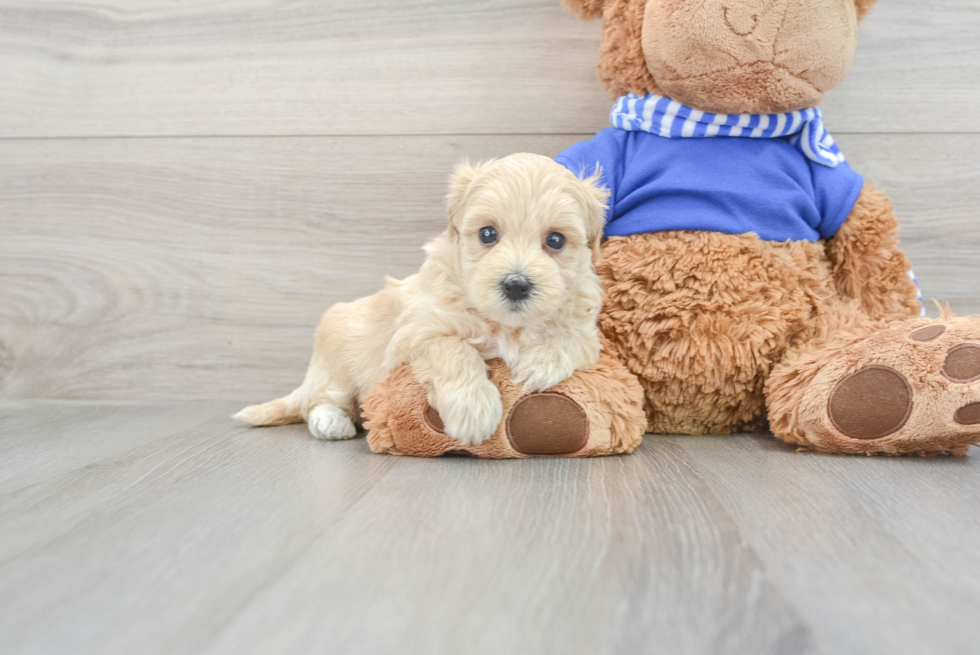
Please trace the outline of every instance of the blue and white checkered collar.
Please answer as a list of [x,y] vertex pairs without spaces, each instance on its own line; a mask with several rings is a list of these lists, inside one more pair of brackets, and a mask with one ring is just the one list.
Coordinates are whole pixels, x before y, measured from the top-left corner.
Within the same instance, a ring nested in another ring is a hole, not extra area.
[[770,138],[791,137],[787,140],[807,158],[819,164],[833,168],[846,159],[824,126],[821,110],[815,108],[776,114],[716,114],[697,110],[665,97],[651,94],[647,95],[629,94],[618,99],[609,117],[614,127],[630,131],[643,131],[667,138],[737,137],[756,138]]

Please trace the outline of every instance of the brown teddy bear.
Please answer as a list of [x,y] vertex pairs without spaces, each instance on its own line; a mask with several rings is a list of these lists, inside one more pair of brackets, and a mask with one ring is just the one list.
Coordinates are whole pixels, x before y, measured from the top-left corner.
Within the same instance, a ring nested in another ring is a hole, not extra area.
[[[557,160],[577,172],[600,171],[611,196],[599,273],[607,292],[600,321],[607,348],[642,384],[648,432],[717,435],[770,428],[777,438],[814,450],[853,454],[964,453],[980,438],[980,317],[916,318],[922,309],[908,259],[898,247],[897,224],[887,197],[850,168],[815,109],[824,94],[843,80],[853,59],[858,24],[876,0],[565,0],[584,19],[605,19],[599,73],[616,101],[608,129],[560,154]],[[436,443],[438,434],[424,419],[398,422],[399,416],[425,414],[424,395],[403,371],[398,371],[364,403],[372,449],[405,452],[391,444],[412,443],[411,454],[439,454],[459,447],[419,448],[418,443]],[[620,393],[603,391],[601,370],[587,393],[575,397],[584,417],[610,411],[592,406]],[[481,456],[515,456],[504,424],[484,450],[466,449]],[[506,396],[519,396],[498,367],[494,379]],[[573,449],[567,444],[566,454],[600,454],[632,448]],[[611,438],[605,423],[602,442],[636,445],[636,437]]]

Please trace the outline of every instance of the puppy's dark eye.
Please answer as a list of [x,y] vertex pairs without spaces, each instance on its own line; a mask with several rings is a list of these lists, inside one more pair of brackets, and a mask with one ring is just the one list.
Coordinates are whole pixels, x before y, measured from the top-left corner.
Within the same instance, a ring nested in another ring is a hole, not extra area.
[[495,243],[498,239],[498,231],[493,227],[487,226],[479,229],[479,238],[482,244],[489,245]]
[[548,247],[554,250],[561,250],[565,244],[565,237],[561,234],[557,232],[550,232],[545,240]]

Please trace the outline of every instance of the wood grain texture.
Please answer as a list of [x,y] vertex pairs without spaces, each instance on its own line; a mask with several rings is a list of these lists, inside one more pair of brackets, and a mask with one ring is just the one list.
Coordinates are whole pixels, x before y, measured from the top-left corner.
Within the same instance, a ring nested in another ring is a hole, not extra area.
[[[831,653],[887,652],[921,652],[970,653],[977,651],[977,635],[973,619],[980,596],[980,574],[971,545],[980,534],[980,515],[969,491],[978,481],[977,449],[971,449],[972,459],[903,459],[809,456],[775,461],[772,454],[786,451],[778,442],[737,438],[732,440],[668,438],[689,458],[705,464],[700,469],[703,481],[745,535],[748,545],[756,552],[787,597],[797,600],[792,604]],[[927,637],[942,634],[942,644]],[[867,629],[870,625],[888,627],[884,630]]]
[[[599,23],[584,24],[553,0],[434,0],[430,2],[315,0],[228,0],[190,3],[165,0],[0,0],[0,137],[216,135],[591,133],[605,126],[610,104],[595,70],[601,29]],[[975,117],[980,107],[980,5],[974,0],[886,0],[861,27],[861,43],[851,75],[824,103],[830,129],[835,132],[976,132]]]
[[[356,298],[380,288],[382,275],[405,276],[422,262],[421,244],[443,229],[445,180],[455,161],[468,157],[477,159],[526,150],[553,155],[584,136],[146,139],[0,141],[0,332],[0,397],[144,400],[247,397],[259,401],[289,391],[302,379],[318,317],[332,303]],[[949,300],[961,313],[980,312],[978,210],[980,206],[980,136],[931,135],[907,136],[854,135],[840,140],[853,165],[890,190],[903,225],[902,234],[927,298]]]
[[[531,151],[551,155],[605,127],[609,102],[595,72],[601,26],[579,22],[554,0],[321,1],[307,0],[0,0],[0,655],[62,653],[570,653],[975,653],[974,618],[980,610],[980,578],[971,554],[980,534],[977,460],[845,459],[800,454],[768,437],[649,437],[634,456],[591,461],[416,460],[370,455],[364,441],[320,443],[301,426],[251,431],[225,418],[241,405],[289,390],[301,379],[318,315],[332,303],[375,291],[383,274],[408,275],[421,263],[421,243],[443,228],[445,179],[454,162]],[[899,213],[904,241],[927,296],[951,301],[961,313],[980,311],[980,130],[980,5],[974,0],[883,0],[865,25],[852,74],[824,103],[828,124],[855,168],[887,187]],[[113,399],[117,403],[41,402],[25,398]],[[132,403],[204,398],[230,402]]]
[[225,417],[237,404],[187,403],[156,406],[9,402],[0,408],[0,654],[18,653],[387,653],[701,653],[968,653],[976,649],[972,618],[980,609],[980,582],[968,547],[980,537],[980,512],[969,491],[980,484],[980,469],[974,460],[837,458],[797,453],[767,437],[649,437],[633,456],[591,460],[478,461],[461,459],[422,460],[372,455],[362,439],[341,443],[317,442],[300,426],[260,430],[242,428]]

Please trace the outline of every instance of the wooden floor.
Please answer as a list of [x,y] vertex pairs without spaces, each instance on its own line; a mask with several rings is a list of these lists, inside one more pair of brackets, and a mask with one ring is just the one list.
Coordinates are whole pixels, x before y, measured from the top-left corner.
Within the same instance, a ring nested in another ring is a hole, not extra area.
[[976,653],[980,644],[980,570],[976,555],[980,537],[980,459],[874,459],[800,454],[768,437],[649,437],[635,455],[598,460],[481,461],[462,459],[423,460],[372,455],[363,439],[340,443],[316,442],[299,426],[260,430],[243,428],[226,418],[237,403],[106,404],[7,400],[0,411],[0,652],[7,653],[537,653]]

